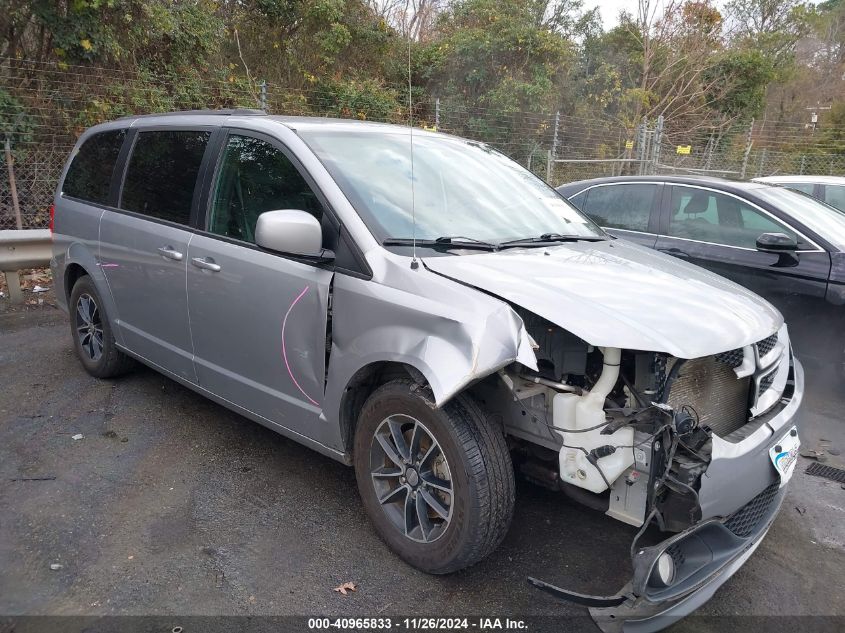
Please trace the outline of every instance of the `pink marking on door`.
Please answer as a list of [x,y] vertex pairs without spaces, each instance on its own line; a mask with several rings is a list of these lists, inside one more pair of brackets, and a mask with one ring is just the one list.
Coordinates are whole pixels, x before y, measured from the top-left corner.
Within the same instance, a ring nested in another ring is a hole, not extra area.
[[287,311],[283,320],[281,336],[282,336],[282,350],[284,362],[288,373],[292,381],[301,394],[310,402],[314,405],[320,407],[319,403],[312,398],[305,392],[296,379],[291,369],[286,352],[285,329],[288,318],[294,307],[306,293],[310,289],[307,285],[292,302]]

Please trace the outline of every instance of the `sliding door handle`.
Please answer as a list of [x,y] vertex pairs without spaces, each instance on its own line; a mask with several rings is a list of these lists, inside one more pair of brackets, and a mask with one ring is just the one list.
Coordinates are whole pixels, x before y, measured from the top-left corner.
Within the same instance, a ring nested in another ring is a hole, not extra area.
[[207,270],[214,272],[218,272],[221,270],[221,266],[215,263],[212,258],[205,258],[195,257],[197,258],[192,258],[191,263],[195,266],[202,269]]
[[159,247],[157,250],[163,257],[177,261],[181,261],[183,258],[183,253],[176,251],[173,247],[168,245],[164,247]]

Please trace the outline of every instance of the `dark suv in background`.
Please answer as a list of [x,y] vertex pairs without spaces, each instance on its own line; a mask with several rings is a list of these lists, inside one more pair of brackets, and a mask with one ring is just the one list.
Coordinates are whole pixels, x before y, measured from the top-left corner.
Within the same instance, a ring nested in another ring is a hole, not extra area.
[[845,255],[845,214],[809,196],[788,188],[703,177],[664,176],[619,176],[580,181],[562,185],[556,190],[612,234],[704,267],[736,282],[767,298],[779,309],[790,324],[794,347],[801,358],[825,367],[835,362],[841,373],[845,374]]

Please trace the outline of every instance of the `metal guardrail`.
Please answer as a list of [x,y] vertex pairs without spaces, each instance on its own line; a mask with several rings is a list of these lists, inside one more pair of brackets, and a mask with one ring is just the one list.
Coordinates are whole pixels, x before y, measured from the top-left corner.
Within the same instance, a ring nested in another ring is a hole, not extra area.
[[52,242],[50,229],[14,230],[0,230],[0,272],[4,273],[9,291],[11,301],[14,305],[23,301],[18,270],[25,268],[47,267],[52,255]]

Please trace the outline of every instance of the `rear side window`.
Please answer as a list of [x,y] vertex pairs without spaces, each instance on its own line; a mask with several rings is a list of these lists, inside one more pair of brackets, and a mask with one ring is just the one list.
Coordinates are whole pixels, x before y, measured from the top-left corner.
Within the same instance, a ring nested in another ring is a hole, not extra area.
[[63,195],[94,203],[105,204],[109,203],[109,194],[113,171],[126,134],[126,129],[97,133],[83,143],[70,165],[63,184]]
[[121,200],[121,208],[155,218],[188,225],[194,191],[202,160],[210,135],[207,131],[165,130],[140,132],[134,146],[126,174]]
[[641,183],[598,186],[588,190],[586,200],[583,204],[583,211],[602,227],[621,229],[643,232],[648,232],[649,221],[658,185]]

